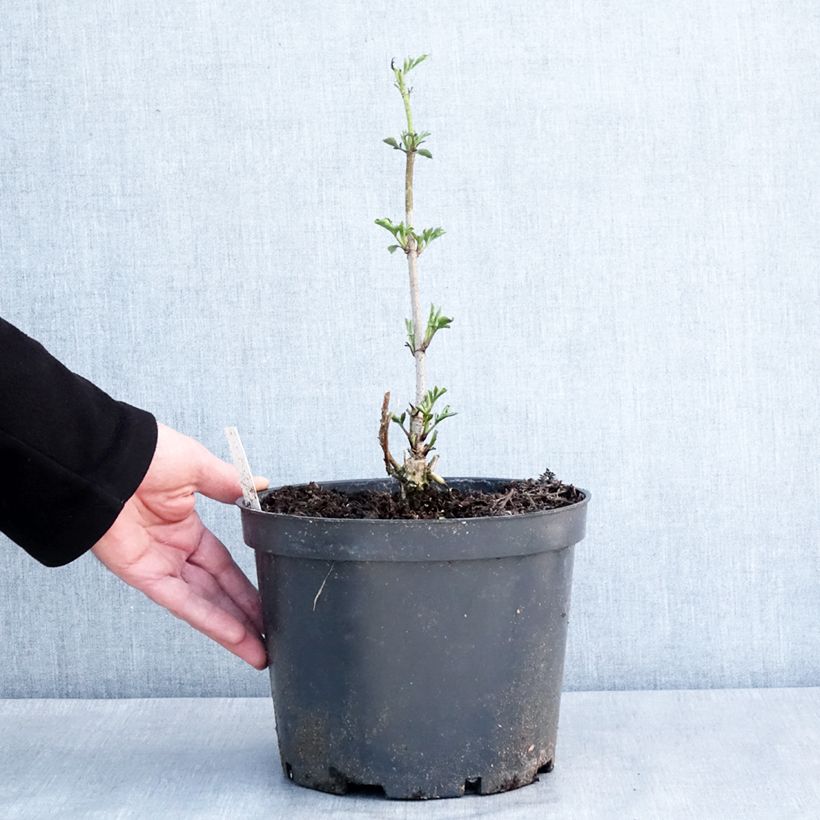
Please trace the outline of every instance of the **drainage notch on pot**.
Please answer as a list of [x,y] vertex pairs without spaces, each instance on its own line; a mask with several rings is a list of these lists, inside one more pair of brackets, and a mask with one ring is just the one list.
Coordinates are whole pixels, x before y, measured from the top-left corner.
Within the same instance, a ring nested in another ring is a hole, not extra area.
[[[255,511],[241,505],[244,539],[255,551],[271,667],[270,672],[280,753],[286,775],[297,784],[337,794],[384,794],[387,798],[418,799],[496,793],[531,783],[553,766],[563,673],[574,547],[584,536],[588,493],[580,502],[556,510],[494,518],[423,520],[324,519]],[[452,486],[502,486],[504,479],[447,479]],[[379,479],[365,482],[330,482],[325,485],[344,491],[385,485]]]

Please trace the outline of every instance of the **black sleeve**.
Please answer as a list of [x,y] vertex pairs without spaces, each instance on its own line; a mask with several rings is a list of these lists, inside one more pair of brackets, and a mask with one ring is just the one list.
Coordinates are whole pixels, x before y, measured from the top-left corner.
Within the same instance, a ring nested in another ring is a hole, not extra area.
[[0,318],[0,529],[43,565],[60,566],[69,563],[91,548],[108,530],[147,472],[156,447],[157,429],[155,418],[149,413],[113,399],[85,379],[71,372],[34,340]]

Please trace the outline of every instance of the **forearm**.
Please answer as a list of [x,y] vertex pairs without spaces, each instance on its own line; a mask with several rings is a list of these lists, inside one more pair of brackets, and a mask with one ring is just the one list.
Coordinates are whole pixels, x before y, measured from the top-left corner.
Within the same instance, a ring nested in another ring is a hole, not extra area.
[[152,414],[115,400],[85,379],[67,369],[38,343],[0,318],[0,529],[40,562],[53,567],[66,564],[85,552],[106,532],[145,475],[156,447],[157,427]]

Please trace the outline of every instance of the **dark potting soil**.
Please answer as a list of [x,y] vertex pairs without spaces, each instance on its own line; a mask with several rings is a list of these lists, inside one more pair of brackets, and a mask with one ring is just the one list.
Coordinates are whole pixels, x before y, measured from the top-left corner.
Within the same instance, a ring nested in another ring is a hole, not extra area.
[[547,510],[570,505],[583,499],[583,493],[572,485],[562,483],[548,470],[537,479],[513,480],[493,492],[474,489],[464,490],[447,486],[433,486],[422,492],[409,493],[404,499],[397,490],[371,490],[348,493],[320,486],[316,483],[278,488],[265,496],[261,503],[263,511],[329,518],[409,519],[468,518],[492,516],[505,516]]

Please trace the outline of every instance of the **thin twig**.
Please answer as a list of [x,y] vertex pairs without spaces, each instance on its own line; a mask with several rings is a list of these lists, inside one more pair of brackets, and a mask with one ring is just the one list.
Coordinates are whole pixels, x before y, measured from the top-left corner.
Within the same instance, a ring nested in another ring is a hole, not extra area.
[[508,492],[496,499],[492,504],[493,509],[497,511],[499,510],[503,510],[512,498],[514,494],[515,490],[511,488]]
[[389,447],[389,426],[391,419],[389,408],[390,396],[389,391],[384,394],[381,415],[379,433],[379,440],[384,456],[385,465],[388,475],[392,476],[396,475],[399,470],[399,465],[390,452]]

